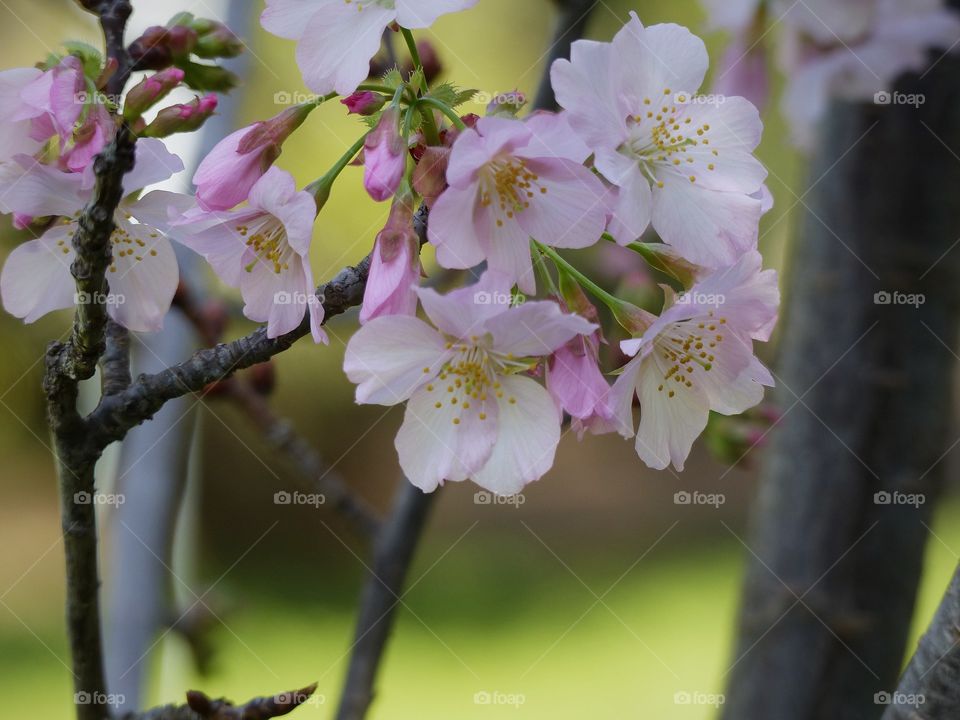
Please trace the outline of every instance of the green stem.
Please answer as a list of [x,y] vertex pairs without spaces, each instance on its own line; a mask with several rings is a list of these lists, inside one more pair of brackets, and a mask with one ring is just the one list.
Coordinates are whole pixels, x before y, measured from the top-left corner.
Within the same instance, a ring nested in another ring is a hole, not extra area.
[[623,305],[623,302],[604,290],[560,256],[555,250],[538,242],[534,241],[537,248],[544,254],[551,258],[556,265],[568,273],[573,277],[596,297],[605,303],[608,307],[615,308]]
[[305,191],[311,194],[317,202],[318,210],[322,208],[328,198],[333,184],[341,172],[345,169],[364,146],[368,133],[357,140],[351,148],[341,156],[326,174],[306,187]]
[[[420,82],[422,95],[426,95],[429,91],[429,88],[414,37],[411,31],[406,28],[400,28],[412,60],[416,69],[420,71]],[[428,144],[436,146],[441,144],[439,132],[432,110],[427,109],[421,112],[424,137]]]
[[335,91],[326,95],[317,97],[309,103],[315,107],[319,106],[337,97],[338,95]]
[[375,83],[362,83],[357,88],[358,91],[368,91],[377,92],[386,95],[392,95],[396,89],[386,85]]
[[432,107],[443,113],[453,124],[458,129],[462,131],[467,129],[467,127],[456,112],[456,111],[444,103],[432,97],[419,98],[417,105],[427,105]]

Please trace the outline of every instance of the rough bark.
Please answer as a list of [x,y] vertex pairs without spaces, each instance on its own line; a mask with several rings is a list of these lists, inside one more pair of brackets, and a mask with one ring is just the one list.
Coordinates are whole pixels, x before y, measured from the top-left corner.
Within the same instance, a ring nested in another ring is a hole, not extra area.
[[[931,512],[944,480],[941,460],[950,443],[949,424],[960,283],[960,218],[954,197],[960,184],[960,139],[960,61],[946,57],[925,78],[905,77],[898,89],[926,96],[923,106],[835,104],[823,126],[821,146],[813,162],[811,190],[800,198],[802,221],[792,254],[780,353],[778,398],[786,414],[773,436],[754,517],[736,649],[723,715],[727,720],[809,720],[832,717],[854,720],[879,717],[884,706],[875,703],[875,694],[893,687],[900,669],[913,610]],[[895,292],[924,296],[922,306],[882,302]],[[921,494],[925,502],[917,507],[903,502],[882,502],[894,493]]]
[[958,567],[941,602],[928,630],[922,638],[894,693],[885,698],[890,703],[882,720],[952,720],[960,715],[960,567]]
[[377,540],[372,567],[361,597],[355,640],[340,705],[336,716],[337,720],[363,720],[373,699],[375,677],[394,622],[395,614],[400,602],[408,571],[428,517],[436,493],[425,493],[403,479],[390,515]]

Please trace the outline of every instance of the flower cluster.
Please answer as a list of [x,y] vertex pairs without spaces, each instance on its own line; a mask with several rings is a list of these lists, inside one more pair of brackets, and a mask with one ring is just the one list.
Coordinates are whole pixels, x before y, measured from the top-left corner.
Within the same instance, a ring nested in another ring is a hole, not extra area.
[[[114,319],[134,331],[159,329],[178,284],[170,237],[203,256],[223,283],[240,291],[245,317],[265,324],[270,339],[297,330],[325,343],[324,314],[309,261],[315,221],[345,167],[364,164],[363,187],[375,202],[392,202],[388,221],[373,242],[359,329],[347,344],[345,368],[359,403],[407,406],[395,447],[409,481],[426,491],[467,478],[498,495],[515,493],[550,469],[567,418],[579,435],[616,432],[635,439],[638,456],[652,468],[682,467],[711,412],[734,416],[758,404],[773,378],[754,355],[753,343],[770,339],[779,303],[776,274],[763,269],[757,247],[759,220],[770,205],[765,169],[753,154],[763,132],[757,108],[741,96],[712,104],[695,102],[709,64],[704,43],[680,25],[643,26],[635,14],[610,42],[577,41],[568,60],[555,61],[550,76],[561,111],[520,115],[524,101],[491,104],[485,118],[456,111],[474,94],[448,83],[432,85],[410,28],[428,28],[440,15],[470,8],[477,0],[268,0],[261,22],[271,33],[298,41],[297,57],[306,82],[319,96],[227,135],[207,156],[194,174],[195,195],[139,190],[183,168],[158,137],[197,128],[216,107],[213,94],[161,109],[149,124],[141,116],[181,83],[197,89],[224,89],[231,83],[218,67],[190,60],[236,54],[239,41],[218,25],[179,16],[167,28],[152,28],[133,47],[139,62],[157,72],[130,90],[123,104],[74,105],[63,100],[85,88],[98,95],[104,69],[97,60],[69,55],[45,70],[15,70],[2,75],[10,134],[0,155],[0,209],[44,231],[15,250],[5,264],[0,285],[6,310],[28,321],[78,302],[71,289],[72,236],[94,185],[91,161],[123,121],[138,136],[136,169],[125,177],[126,198],[116,213],[108,280],[110,291],[126,298],[108,307]],[[302,189],[277,163],[284,141],[335,95],[368,129],[331,169]],[[647,264],[669,278],[661,308],[638,308],[602,288],[559,253],[600,245],[617,251],[624,276]],[[380,77],[367,77],[385,32],[400,32],[411,54],[411,71],[389,70]],[[443,294],[421,284],[420,244],[429,243],[449,277],[480,278]]]

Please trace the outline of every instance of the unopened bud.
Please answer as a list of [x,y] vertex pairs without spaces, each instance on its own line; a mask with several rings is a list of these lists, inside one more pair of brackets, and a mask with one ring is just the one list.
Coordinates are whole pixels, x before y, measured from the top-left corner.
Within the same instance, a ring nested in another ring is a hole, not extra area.
[[189,27],[182,25],[176,25],[172,27],[154,26],[150,27],[138,38],[129,45],[129,53],[135,70],[163,70],[178,61],[188,58],[198,40],[197,33]]
[[180,132],[188,132],[198,129],[213,113],[217,106],[217,99],[215,95],[210,94],[200,98],[196,98],[189,103],[176,105],[165,108],[159,112],[156,118],[143,131],[143,136],[161,138]]
[[189,25],[198,33],[198,40],[193,52],[200,58],[226,58],[235,57],[241,54],[246,46],[224,23],[208,20],[197,20]]
[[184,72],[178,68],[168,68],[144,79],[129,91],[125,100],[123,112],[124,118],[129,121],[134,119],[153,106],[165,97],[176,87],[180,84],[184,77]]
[[369,91],[360,91],[340,100],[341,103],[347,107],[349,114],[356,114],[364,116],[368,116],[372,115],[381,109],[386,102],[387,98],[380,94]]
[[192,89],[204,92],[216,92],[223,93],[228,92],[239,84],[239,79],[235,74],[224,68],[214,65],[206,65],[189,61],[177,63],[184,72],[184,83]]

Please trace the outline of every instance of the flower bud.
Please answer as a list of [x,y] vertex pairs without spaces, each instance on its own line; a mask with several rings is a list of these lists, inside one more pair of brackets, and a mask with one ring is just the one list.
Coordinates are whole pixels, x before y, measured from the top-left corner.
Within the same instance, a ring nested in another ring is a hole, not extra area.
[[219,66],[213,65],[206,65],[189,61],[179,62],[178,66],[184,71],[184,83],[192,89],[204,92],[218,92],[223,93],[228,92],[239,84],[239,78],[233,73]]
[[365,145],[365,161],[364,184],[367,191],[374,200],[381,202],[391,197],[399,187],[406,169],[407,153],[406,143],[399,131],[399,110],[394,106],[384,112],[376,128],[368,135]]
[[217,99],[215,95],[209,94],[202,98],[198,97],[189,103],[170,106],[160,111],[157,116],[143,131],[142,135],[146,137],[164,138],[175,133],[195,131],[213,114],[217,106]]
[[374,247],[359,322],[365,323],[376,317],[390,315],[416,315],[417,296],[414,288],[419,281],[421,269],[418,250],[419,241],[413,227],[412,198],[408,192],[399,194],[394,202],[386,225],[378,235]]
[[202,206],[209,209],[226,210],[246,199],[252,187],[272,165],[280,155],[282,144],[289,135],[301,125],[316,105],[303,104],[289,108],[269,120],[258,122],[231,134],[218,143],[200,164],[192,180],[197,187],[196,195]]
[[356,114],[364,116],[368,116],[372,115],[378,111],[384,106],[386,99],[383,95],[369,91],[360,91],[340,100],[341,103],[347,107],[349,114]]
[[133,120],[168,95],[184,79],[184,72],[178,68],[168,68],[144,79],[129,91],[124,102],[123,115],[127,121]]
[[135,70],[161,70],[168,67],[177,61],[188,58],[197,43],[197,33],[189,27],[182,25],[176,25],[172,27],[154,26],[150,27],[138,38],[129,45],[129,53]]
[[197,20],[189,25],[197,32],[199,37],[194,52],[200,58],[229,58],[238,56],[243,52],[245,45],[227,26],[219,22],[208,20]]

